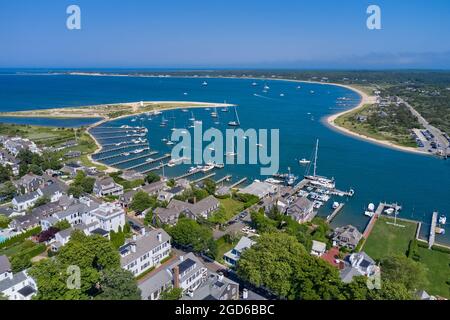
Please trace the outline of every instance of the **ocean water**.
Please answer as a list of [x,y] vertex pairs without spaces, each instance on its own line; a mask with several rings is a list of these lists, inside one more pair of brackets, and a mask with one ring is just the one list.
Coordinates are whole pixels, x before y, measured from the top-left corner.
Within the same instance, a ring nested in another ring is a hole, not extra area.
[[[253,79],[207,79],[208,86],[201,85],[204,79],[196,78],[166,78],[98,77],[55,75],[0,75],[0,109],[6,111],[137,101],[144,100],[170,100],[185,101],[226,102],[237,104],[242,128],[280,129],[280,172],[287,172],[288,166],[297,176],[303,176],[305,168],[298,164],[298,159],[310,158],[316,139],[320,140],[317,174],[335,178],[339,189],[346,190],[353,188],[356,192],[353,198],[339,200],[346,202],[343,210],[334,220],[333,225],[353,224],[362,230],[369,220],[363,213],[367,203],[396,202],[403,206],[400,217],[423,221],[421,233],[424,237],[428,234],[432,212],[436,210],[450,216],[450,162],[427,156],[402,152],[353,138],[339,133],[325,126],[321,120],[326,116],[354,106],[359,100],[358,94],[347,89],[334,86],[283,81],[256,81],[259,86],[252,86]],[[172,127],[187,127],[190,113],[166,111],[164,117],[170,119],[166,128],[159,127],[160,117],[152,120],[143,117],[142,124],[149,128],[148,137],[151,149],[160,151],[153,159],[171,150],[160,140],[169,137]],[[234,165],[217,171],[214,180],[231,173],[235,181],[243,177],[251,179],[260,178],[258,166],[244,165]],[[214,126],[222,130],[226,128],[226,123],[233,118],[232,109],[228,113],[219,111],[220,125],[214,124],[207,110],[193,109],[195,118],[203,120],[203,127]],[[185,173],[189,166],[178,166],[165,169],[165,174],[173,176]],[[128,125],[140,125],[141,119],[133,123],[129,117],[108,124],[113,126]],[[449,230],[446,235],[437,235],[436,241],[450,243]],[[123,136],[116,139],[99,140],[103,144],[113,144],[123,141]],[[127,165],[140,165],[147,159],[143,158]],[[321,215],[326,215],[332,210],[328,207],[321,209]],[[267,93],[262,92],[265,82],[271,87]],[[119,159],[104,160],[110,163]],[[338,100],[345,96],[348,100]]]

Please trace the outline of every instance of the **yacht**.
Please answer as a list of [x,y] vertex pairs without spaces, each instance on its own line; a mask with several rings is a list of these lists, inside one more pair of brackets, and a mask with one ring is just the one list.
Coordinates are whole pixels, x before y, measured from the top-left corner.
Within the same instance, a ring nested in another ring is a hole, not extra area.
[[148,158],[144,161],[146,162],[150,162],[154,160],[153,158]]
[[439,217],[439,224],[446,224],[446,216],[442,215]]
[[280,97],[284,97],[286,95],[282,93],[281,92]]
[[258,85],[255,81],[254,83],[253,81],[252,86],[257,86]]
[[333,209],[337,209],[339,206],[340,205],[339,202],[333,202],[332,207]]
[[206,86],[209,84],[205,81],[203,81],[202,86]]
[[312,94],[316,93],[312,90],[309,92]]
[[264,86],[264,90],[269,90],[270,88],[267,84]]
[[299,164],[304,165],[309,164],[311,161],[304,158],[300,160],[299,159]]
[[166,145],[173,145],[176,144],[172,141],[168,140],[166,143]]
[[183,95],[187,96],[189,94],[186,92],[184,92]]
[[367,208],[367,209],[364,214],[367,216],[372,217],[374,215],[375,205],[372,203],[370,203]]
[[133,151],[134,154],[138,154],[143,152],[146,150],[144,149],[137,149]]
[[394,213],[395,209],[393,208],[389,208],[384,211],[387,215],[390,215]]
[[209,171],[210,171],[215,168],[215,165],[212,163],[208,163],[207,165],[203,166],[200,170],[205,173]]
[[127,152],[126,152],[121,154],[124,156],[128,156],[131,154]]
[[234,106],[235,116],[235,120],[228,122],[228,125],[231,126],[240,126],[240,123],[237,111],[236,106]]
[[211,112],[211,117],[216,118],[218,117],[217,111],[217,107],[216,109],[215,107],[213,112]]

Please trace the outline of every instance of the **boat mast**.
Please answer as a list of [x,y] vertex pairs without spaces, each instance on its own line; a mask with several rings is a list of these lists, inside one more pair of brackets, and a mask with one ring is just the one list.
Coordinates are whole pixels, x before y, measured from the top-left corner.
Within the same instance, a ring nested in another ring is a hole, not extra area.
[[238,125],[240,125],[240,123],[237,111],[236,106],[234,107],[235,113],[235,114]]
[[318,149],[319,139],[317,139],[316,144],[315,154],[314,161],[313,176],[315,177],[316,175],[317,158],[318,156]]

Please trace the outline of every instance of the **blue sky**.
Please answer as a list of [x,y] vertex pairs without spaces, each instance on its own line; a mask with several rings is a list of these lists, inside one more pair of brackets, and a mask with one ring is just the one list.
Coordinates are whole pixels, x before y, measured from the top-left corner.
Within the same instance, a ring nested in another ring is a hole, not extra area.
[[[450,1],[446,0],[318,0],[312,1],[294,0],[258,0],[223,1],[213,0],[35,0],[0,0],[0,67],[51,67],[92,68],[125,67],[277,67],[324,68],[450,68]],[[382,12],[382,30],[371,31],[366,28],[366,8],[371,4],[380,5]],[[82,29],[69,31],[66,27],[66,7],[71,4],[78,4],[81,10]]]

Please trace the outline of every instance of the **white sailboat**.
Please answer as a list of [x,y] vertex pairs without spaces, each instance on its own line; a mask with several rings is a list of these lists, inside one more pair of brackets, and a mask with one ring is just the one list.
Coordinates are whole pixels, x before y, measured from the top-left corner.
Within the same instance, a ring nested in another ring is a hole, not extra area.
[[228,125],[231,126],[240,126],[240,123],[237,111],[236,106],[234,106],[235,116],[235,120],[229,122]]
[[218,117],[217,109],[218,108],[214,107],[214,111],[212,112],[211,113],[211,117],[216,118]]
[[[313,171],[313,175],[306,174],[304,178],[310,180],[310,184],[318,186],[329,189],[334,189],[335,187],[335,183],[334,179],[330,179],[326,177],[316,175],[317,169],[318,150],[319,144],[319,139],[316,140],[316,145],[314,155]],[[310,167],[311,166],[308,166],[307,173],[309,173]]]
[[232,141],[232,151],[226,152],[225,156],[226,155],[228,157],[233,157],[237,156],[237,152],[235,152],[234,138]]

